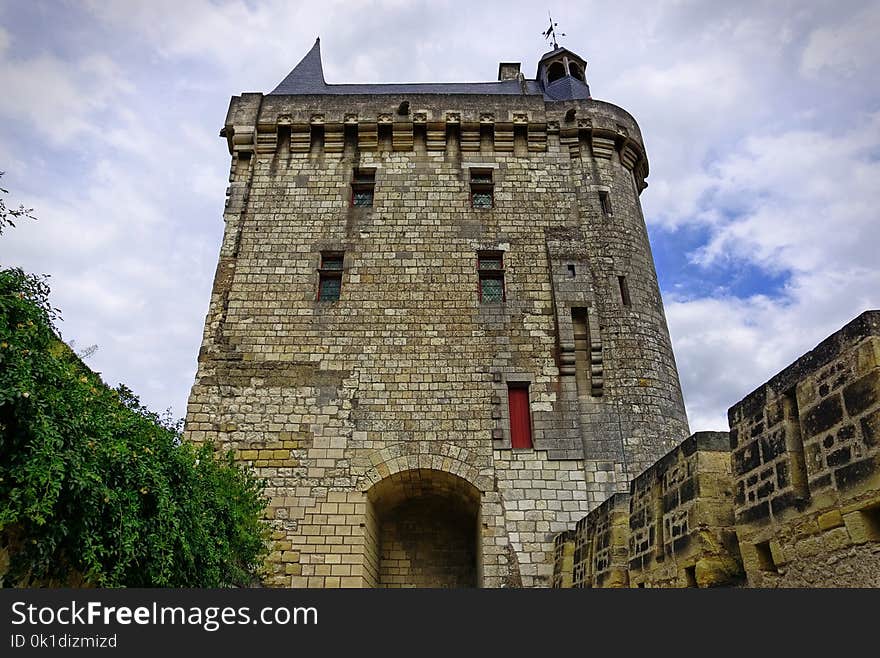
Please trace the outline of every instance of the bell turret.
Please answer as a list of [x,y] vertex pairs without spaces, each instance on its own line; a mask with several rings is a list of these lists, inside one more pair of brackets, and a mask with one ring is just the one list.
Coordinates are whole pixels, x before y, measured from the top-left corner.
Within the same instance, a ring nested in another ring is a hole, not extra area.
[[559,47],[545,54],[539,60],[536,78],[542,86],[545,96],[550,100],[556,100],[560,101],[586,99],[590,98],[590,92],[585,77],[586,61],[574,53],[563,47]]

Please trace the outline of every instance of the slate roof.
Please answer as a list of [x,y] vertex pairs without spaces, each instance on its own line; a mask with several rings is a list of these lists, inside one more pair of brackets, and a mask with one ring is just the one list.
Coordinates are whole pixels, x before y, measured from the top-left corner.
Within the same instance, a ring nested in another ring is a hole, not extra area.
[[574,77],[570,76],[565,76],[548,84],[544,90],[545,100],[557,100],[590,99],[590,94],[588,85]]
[[[269,95],[340,95],[363,94],[367,95],[434,94],[509,95],[544,95],[547,100],[563,100],[563,88],[553,97],[546,96],[540,82],[536,80],[524,80],[522,85],[516,80],[474,83],[411,83],[389,84],[327,84],[324,78],[320,49],[320,39],[316,39],[315,44],[300,62]],[[587,85],[574,80],[587,90],[586,95],[569,96],[568,98],[589,98]]]

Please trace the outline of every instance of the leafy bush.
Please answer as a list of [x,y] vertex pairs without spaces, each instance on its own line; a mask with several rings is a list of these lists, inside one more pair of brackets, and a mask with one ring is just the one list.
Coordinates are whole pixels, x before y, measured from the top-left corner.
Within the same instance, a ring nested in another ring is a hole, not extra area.
[[55,312],[49,303],[46,280],[14,268],[0,271],[0,547],[8,556],[5,577],[0,559],[0,581],[5,585],[66,584],[82,583],[107,587],[126,586],[219,587],[251,584],[265,555],[267,532],[262,516],[266,503],[260,484],[250,472],[233,462],[231,454],[217,455],[211,446],[197,447],[180,441],[180,424],[147,410],[126,386],[110,389],[55,335]]

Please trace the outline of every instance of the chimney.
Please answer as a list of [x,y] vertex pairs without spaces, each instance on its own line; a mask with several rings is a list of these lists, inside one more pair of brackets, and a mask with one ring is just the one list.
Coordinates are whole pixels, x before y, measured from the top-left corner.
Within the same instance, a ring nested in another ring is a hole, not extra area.
[[498,81],[512,80],[516,80],[520,72],[520,63],[503,62],[499,64]]

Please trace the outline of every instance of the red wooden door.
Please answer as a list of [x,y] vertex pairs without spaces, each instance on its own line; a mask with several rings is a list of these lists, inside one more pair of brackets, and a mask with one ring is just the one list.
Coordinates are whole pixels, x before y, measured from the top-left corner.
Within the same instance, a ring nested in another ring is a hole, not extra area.
[[509,391],[509,405],[511,440],[511,448],[532,448],[532,443],[528,388],[523,386],[518,387],[510,386]]

